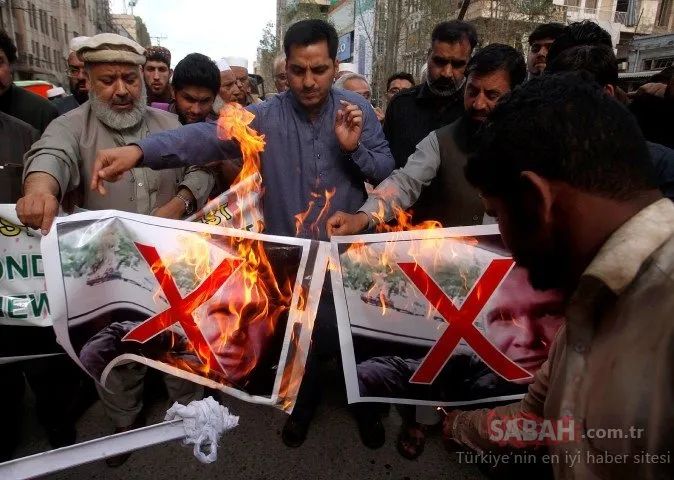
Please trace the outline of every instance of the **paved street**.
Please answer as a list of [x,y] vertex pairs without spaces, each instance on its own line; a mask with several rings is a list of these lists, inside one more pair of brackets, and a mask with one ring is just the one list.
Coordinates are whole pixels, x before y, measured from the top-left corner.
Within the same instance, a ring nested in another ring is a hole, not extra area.
[[[441,479],[483,480],[483,476],[472,466],[458,464],[456,456],[451,456],[445,452],[438,438],[430,439],[420,460],[411,462],[400,457],[395,449],[394,441],[399,419],[393,410],[385,422],[387,429],[387,444],[381,450],[371,451],[361,445],[355,423],[344,408],[343,394],[337,391],[329,391],[313,425],[308,439],[301,449],[289,449],[281,442],[280,433],[286,415],[272,408],[249,404],[227,397],[226,403],[232,413],[240,416],[240,424],[236,429],[224,435],[220,443],[217,462],[203,466],[192,456],[192,447],[186,447],[177,442],[166,443],[136,452],[123,467],[111,469],[100,461],[44,477],[52,480],[117,479],[121,480],[168,479],[200,480],[206,479],[267,480],[302,479],[349,480],[434,480]],[[42,430],[31,415],[32,403],[28,398],[25,410],[24,440],[17,455],[24,456],[48,449],[48,444]],[[82,441],[109,434],[110,428],[100,403],[95,403],[78,423],[78,440]],[[150,421],[160,421],[166,409],[166,403],[160,400],[150,410]]]

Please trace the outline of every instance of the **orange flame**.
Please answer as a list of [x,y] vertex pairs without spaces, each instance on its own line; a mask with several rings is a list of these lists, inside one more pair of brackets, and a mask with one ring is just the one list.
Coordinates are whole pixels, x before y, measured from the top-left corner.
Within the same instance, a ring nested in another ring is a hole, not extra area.
[[[419,230],[429,231],[429,235],[423,234],[417,239],[410,241],[406,253],[418,265],[423,265],[431,274],[451,263],[459,262],[462,253],[456,250],[456,243],[443,238],[434,238],[430,231],[443,227],[439,221],[429,220],[413,224],[413,212],[404,210],[392,200],[395,191],[385,189],[378,189],[379,210],[373,215],[378,222],[376,229],[377,233],[395,233],[404,231]],[[379,305],[383,317],[390,308],[407,313],[419,310],[418,306],[413,305],[413,301],[407,300],[401,290],[414,289],[396,264],[401,252],[396,252],[397,235],[393,235],[393,241],[379,244],[377,252],[362,243],[352,244],[346,253],[350,262],[363,264],[371,275],[371,286],[362,297],[365,302]],[[475,280],[460,266],[458,273],[463,292],[467,294]],[[385,223],[386,215],[385,206],[390,206],[394,214],[394,222]],[[427,305],[425,316],[429,318],[436,317],[437,313],[432,305]],[[460,242],[476,245],[478,240],[471,238],[461,238]],[[398,282],[398,285],[391,286],[391,282]]]
[[[232,237],[212,237],[207,234],[194,233],[179,238],[181,249],[180,253],[164,260],[172,272],[188,270],[193,281],[182,295],[187,294],[208,278],[213,269],[222,259],[217,257],[235,256],[245,261],[204,307],[195,311],[194,318],[225,373],[224,378],[210,366],[173,357],[165,359],[182,369],[204,376],[221,383],[244,387],[248,380],[248,376],[259,363],[261,356],[266,350],[283,315],[290,311],[293,294],[293,280],[287,277],[281,284],[277,281],[268,254],[260,240]],[[230,104],[221,110],[218,128],[220,138],[238,141],[243,159],[241,171],[235,180],[236,184],[260,171],[260,157],[265,145],[264,138],[249,126],[255,116],[237,104]],[[242,200],[253,189],[260,189],[261,185],[250,182],[247,190],[242,189],[238,194]],[[303,309],[306,304],[306,293],[299,298]],[[300,381],[296,371],[292,373],[298,388]]]

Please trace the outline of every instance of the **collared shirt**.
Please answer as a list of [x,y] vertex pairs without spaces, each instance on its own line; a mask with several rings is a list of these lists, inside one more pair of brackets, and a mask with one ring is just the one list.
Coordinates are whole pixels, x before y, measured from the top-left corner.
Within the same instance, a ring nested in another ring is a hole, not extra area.
[[424,83],[407,90],[402,91],[396,95],[388,105],[383,126],[385,136],[389,142],[391,151],[396,161],[396,168],[400,168],[405,165],[410,155],[414,153],[417,144],[431,132],[455,121],[463,115],[463,88],[451,97],[440,97],[433,94],[425,83]]
[[7,114],[0,112],[0,203],[15,203],[21,195],[22,189],[21,177],[23,169],[23,155],[29,150],[31,146],[39,137],[37,130],[28,124]]
[[551,445],[549,453],[560,459],[552,465],[557,479],[657,479],[674,478],[674,438],[672,431],[674,420],[674,320],[674,205],[669,199],[661,199],[640,211],[611,235],[584,272],[566,308],[566,325],[558,332],[546,361],[521,402],[492,410],[479,410],[461,413],[455,422],[454,437],[461,443],[476,448],[495,450],[496,446],[489,441],[488,419],[518,416],[525,412],[547,419],[572,418],[578,433],[573,440]]
[[[394,160],[373,109],[360,95],[340,89],[333,88],[317,119],[313,122],[291,92],[287,91],[263,103],[249,106],[248,110],[256,115],[250,127],[265,135],[266,146],[261,156],[261,170],[264,190],[263,207],[266,233],[327,240],[325,221],[336,211],[356,212],[366,198],[364,182],[367,178],[377,184],[389,175],[394,165]],[[201,165],[214,161],[241,157],[241,153],[236,142],[219,140],[214,123],[198,123],[173,131],[151,136],[137,143],[144,153],[142,165],[157,168],[191,165]],[[341,99],[358,105],[363,112],[363,128],[359,148],[349,156],[341,151],[334,132],[337,111],[342,108]],[[304,212],[306,216],[297,229],[296,216]]]
[[53,121],[42,136],[25,156],[24,179],[32,172],[45,172],[55,178],[59,184],[62,200],[66,193],[76,194],[75,204],[90,210],[113,209],[143,214],[149,214],[172,199],[181,186],[189,189],[196,199],[199,206],[204,204],[213,186],[213,179],[210,173],[196,168],[167,170],[160,172],[145,168],[137,168],[125,173],[120,181],[109,185],[109,193],[104,196],[89,189],[95,157],[98,150],[123,146],[136,142],[152,133],[178,128],[180,124],[176,115],[148,107],[140,124],[136,127],[122,131],[115,130],[102,123],[91,110],[90,101]]

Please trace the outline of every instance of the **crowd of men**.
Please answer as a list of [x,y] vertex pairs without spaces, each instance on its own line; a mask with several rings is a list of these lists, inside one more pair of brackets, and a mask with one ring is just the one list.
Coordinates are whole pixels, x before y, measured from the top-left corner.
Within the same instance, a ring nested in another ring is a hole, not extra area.
[[[2,178],[1,201],[16,204],[18,218],[27,226],[48,232],[59,208],[114,209],[174,219],[184,218],[229,187],[240,168],[241,150],[236,142],[219,140],[213,120],[227,103],[237,102],[256,115],[251,126],[266,137],[261,163],[265,233],[327,240],[333,235],[366,233],[394,218],[396,208],[412,209],[414,223],[434,219],[446,227],[498,223],[505,243],[536,289],[559,289],[564,295],[566,321],[523,401],[503,406],[452,412],[440,420],[448,447],[472,450],[504,450],[490,438],[486,419],[530,414],[540,418],[581,418],[585,429],[644,427],[645,436],[633,441],[578,439],[570,444],[549,447],[564,459],[578,451],[609,451],[614,454],[663,453],[674,450],[672,409],[674,276],[674,138],[668,125],[674,105],[673,72],[664,71],[630,96],[618,87],[618,67],[610,35],[593,22],[539,25],[530,35],[528,57],[509,45],[483,45],[472,24],[456,20],[438,23],[430,39],[424,80],[403,72],[393,73],[385,84],[386,111],[372,106],[369,80],[336,60],[338,37],[332,25],[315,19],[292,24],[284,37],[284,53],[272,66],[277,94],[263,101],[254,94],[245,59],[230,57],[214,61],[198,52],[187,56],[171,69],[171,53],[163,47],[145,48],[113,33],[73,39],[67,64],[71,95],[49,102],[11,84],[16,49],[9,37],[0,31],[0,161],[11,174]],[[69,365],[12,365],[0,367],[2,384],[13,386],[0,399],[7,412],[20,405],[24,374],[37,396],[39,415],[55,447],[75,442],[74,422],[81,411],[65,393],[86,393],[86,382],[75,370],[59,376],[59,382],[70,382],[74,389],[54,388],[52,371]],[[340,354],[330,282],[326,282],[318,311],[311,348],[297,402],[281,433],[286,445],[298,448],[305,440],[321,396],[321,366]],[[97,392],[117,433],[141,426],[146,367],[130,364],[114,368],[106,390]],[[549,466],[556,478],[672,478],[673,464],[633,462],[626,466],[562,462]],[[417,419],[435,417],[409,406],[399,409],[403,421],[396,444],[401,455],[413,460],[421,455],[429,428]],[[386,443],[380,408],[364,403],[353,410],[364,446],[377,449]],[[204,395],[201,386],[166,375],[168,396],[183,403]],[[0,461],[11,457],[21,427],[15,419],[0,440]],[[129,455],[108,458],[108,466],[122,465]],[[301,228],[296,226],[296,214],[309,211]],[[327,217],[316,216],[323,206],[329,209]],[[330,200],[322,192],[335,191]]]

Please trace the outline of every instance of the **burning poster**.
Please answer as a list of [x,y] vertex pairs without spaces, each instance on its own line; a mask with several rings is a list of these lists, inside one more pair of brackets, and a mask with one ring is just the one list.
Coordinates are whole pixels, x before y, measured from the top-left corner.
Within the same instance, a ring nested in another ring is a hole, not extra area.
[[514,264],[502,242],[496,225],[377,234],[369,236],[335,238],[332,245],[332,278],[349,403],[366,401],[454,406],[520,399],[547,357],[553,337],[563,321],[563,302],[561,294],[555,291],[537,292],[529,285],[526,271]]
[[103,387],[111,369],[124,362],[135,361],[213,388],[217,388],[244,400],[277,406],[287,411],[292,410],[302,376],[327,261],[328,245],[306,240],[268,236],[198,223],[174,221],[115,211],[84,212],[59,219],[41,245],[45,258],[45,272],[57,337],[69,355]]
[[194,221],[216,226],[223,226],[261,233],[264,229],[264,222],[262,216],[260,201],[261,200],[262,186],[261,176],[258,171],[255,171],[234,185],[228,190],[207,203],[202,209],[185,220]]

